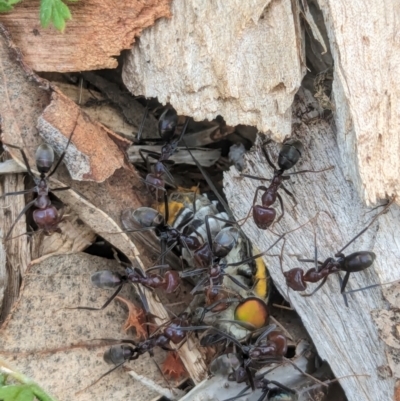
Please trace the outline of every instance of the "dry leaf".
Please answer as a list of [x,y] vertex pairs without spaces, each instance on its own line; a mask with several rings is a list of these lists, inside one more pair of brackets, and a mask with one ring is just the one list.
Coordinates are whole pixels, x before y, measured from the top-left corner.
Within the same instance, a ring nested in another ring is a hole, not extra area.
[[139,340],[147,339],[147,332],[144,326],[146,322],[144,310],[135,306],[132,302],[120,296],[117,296],[116,299],[124,303],[128,308],[128,317],[123,326],[124,331],[127,332],[130,328],[134,328],[136,332],[136,335]]
[[176,352],[169,352],[162,366],[162,371],[166,376],[171,378],[177,381],[185,375],[187,374],[183,364],[179,356]]
[[115,57],[124,49],[129,49],[143,29],[154,24],[156,19],[171,16],[169,6],[171,0],[151,0],[144,2],[136,0],[125,0],[114,2],[99,0],[88,0],[68,3],[73,18],[68,22],[64,33],[60,33],[53,28],[41,28],[39,20],[39,2],[32,0],[26,0],[15,6],[13,12],[0,15],[0,22],[4,24],[10,32],[15,42],[25,56],[27,62],[35,71],[52,71],[65,72],[82,71],[117,67],[117,61]]

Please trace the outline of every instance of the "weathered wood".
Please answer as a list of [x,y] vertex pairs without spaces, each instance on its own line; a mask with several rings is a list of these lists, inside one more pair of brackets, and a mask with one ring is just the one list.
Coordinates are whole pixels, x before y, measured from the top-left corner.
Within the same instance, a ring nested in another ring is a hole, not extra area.
[[389,0],[357,0],[350,3],[340,0],[317,0],[323,12],[335,65],[333,87],[333,95],[336,107],[335,120],[337,128],[338,142],[346,178],[351,179],[362,197],[370,204],[374,204],[377,199],[392,195],[399,194],[400,184],[400,138],[398,129],[400,122],[400,84],[398,78],[400,71],[400,43],[398,34],[400,27],[400,3]]
[[[334,130],[325,120],[319,120],[314,122],[295,121],[293,134],[303,142],[305,150],[300,161],[293,170],[313,169],[318,170],[334,165],[335,169],[321,173],[296,175],[284,185],[295,195],[297,202],[296,206],[291,198],[281,191],[285,208],[285,214],[281,222],[272,227],[273,231],[282,233],[295,228],[311,219],[319,211],[326,212],[320,214],[318,220],[287,236],[284,252],[283,271],[299,266],[308,270],[312,265],[298,262],[295,256],[314,258],[314,243],[313,226],[316,231],[319,261],[332,256],[365,226],[377,211],[367,213],[370,209],[365,207],[352,183],[346,180],[343,170],[345,162],[341,159]],[[283,295],[287,297],[302,319],[322,358],[328,361],[336,377],[353,374],[366,374],[370,377],[348,378],[341,381],[349,401],[386,401],[393,398],[394,382],[391,378],[382,379],[376,370],[382,365],[387,365],[384,345],[378,336],[376,327],[370,316],[370,310],[383,308],[385,304],[379,289],[348,295],[349,308],[345,307],[337,277],[329,277],[327,284],[312,297],[305,298],[286,288],[279,261],[275,255],[264,258],[272,278]],[[400,246],[395,241],[400,215],[400,208],[393,204],[388,213],[380,217],[366,233],[346,250],[346,255],[361,249],[377,253],[377,260],[368,271],[352,274],[347,290],[386,280],[390,277],[398,278],[397,265],[400,255]],[[255,180],[238,178],[239,173],[232,167],[224,179],[225,193],[236,218],[241,219],[246,216],[251,207],[257,185],[268,185],[268,181],[261,182]],[[260,250],[267,249],[277,238],[269,231],[260,231],[250,217],[243,228],[250,239]],[[258,148],[247,155],[247,173],[268,178],[272,176],[272,170]],[[306,107],[305,94],[299,93],[295,107]],[[269,149],[273,162],[277,160],[278,147],[270,145]],[[269,253],[280,254],[282,242]],[[309,293],[316,285],[310,285]],[[279,202],[275,206],[280,211]]]
[[123,78],[126,85],[132,93],[158,98],[162,103],[171,103],[178,113],[191,116],[196,120],[212,119],[221,114],[228,125],[248,124],[256,126],[263,131],[272,130],[275,139],[281,139],[290,134],[290,107],[305,72],[305,65],[298,11],[295,3],[289,0],[275,1],[268,0],[199,2],[195,1],[174,0],[172,4],[173,19],[157,21],[153,27],[144,31],[138,44],[131,50],[124,65]]
[[0,23],[3,23],[10,32],[17,46],[22,50],[27,62],[36,71],[52,71],[65,72],[82,71],[106,68],[116,68],[118,63],[115,57],[124,49],[128,49],[139,35],[143,29],[153,24],[156,19],[170,16],[169,4],[171,0],[150,0],[145,2],[126,0],[116,2],[112,1],[92,0],[68,3],[72,16],[72,20],[68,21],[66,29],[63,33],[57,31],[54,27],[42,28],[39,21],[39,3],[33,0],[28,0],[16,5],[12,12],[0,15]]

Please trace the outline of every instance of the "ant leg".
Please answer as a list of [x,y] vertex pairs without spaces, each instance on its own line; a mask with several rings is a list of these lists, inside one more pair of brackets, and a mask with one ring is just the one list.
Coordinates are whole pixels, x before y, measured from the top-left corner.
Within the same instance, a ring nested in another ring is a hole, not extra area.
[[281,184],[281,189],[288,195],[292,198],[294,202],[294,206],[298,205],[297,204],[297,201],[294,195],[294,194]]
[[257,180],[264,181],[269,181],[273,180],[271,178],[267,178],[256,176],[251,175],[247,174],[240,174],[240,177],[243,177]]
[[[141,157],[143,161],[146,165],[146,167],[148,163],[147,158],[150,157],[154,158],[156,161],[161,155],[162,154],[145,149],[140,148],[139,150],[139,154]],[[147,155],[145,158],[144,153],[147,153]]]
[[149,111],[149,100],[146,105],[145,112],[140,125],[139,130],[137,134],[136,141],[138,143],[140,143],[142,134],[143,132],[144,127],[146,118],[147,118]]
[[12,225],[9,230],[5,238],[7,241],[13,229],[21,217],[33,206],[36,201],[36,199],[35,199],[33,200],[27,204],[25,206],[22,211],[21,211]]
[[95,381],[83,389],[75,393],[75,395],[77,395],[85,391],[99,382],[103,378],[111,373],[116,370],[123,365],[126,361],[123,362],[117,365],[102,375]]
[[350,274],[350,272],[346,272],[346,274],[344,279],[343,281],[339,272],[338,274],[338,278],[341,289],[341,293],[343,297],[344,302],[346,307],[349,307],[347,297],[347,295],[343,293],[344,289],[347,284]]
[[86,310],[97,311],[105,309],[114,299],[119,293],[122,289],[124,283],[122,284],[121,284],[110,298],[106,301],[104,305],[99,308],[89,307],[85,307],[81,306],[77,307],[69,307],[63,309],[67,309],[71,310],[73,309]]
[[54,192],[68,190],[72,188],[68,186],[66,187],[62,187],[51,189],[50,188],[49,192]]
[[346,286],[348,282],[350,276],[350,272],[346,272],[345,276],[342,283],[341,284],[341,292],[343,295]]
[[320,290],[322,286],[326,283],[327,279],[327,277],[324,277],[321,283],[310,293],[304,293],[306,294],[300,293],[301,296],[305,297],[309,297],[313,295],[319,290]]
[[282,238],[284,238],[287,233],[283,233],[285,234],[280,235],[278,239],[265,251],[253,256],[238,262],[230,263],[229,263],[225,266],[240,266],[240,265],[248,263],[254,260],[267,254],[271,248],[275,246]]
[[36,187],[33,187],[33,188],[26,190],[19,191],[6,193],[0,196],[0,199],[6,197],[6,196],[10,196],[26,194],[30,193],[35,191]]
[[[296,259],[300,262],[307,263],[315,263],[315,259],[305,259],[298,258]],[[323,262],[319,261],[316,262],[320,265],[323,265]]]
[[56,164],[52,171],[47,175],[47,178],[51,177],[56,171],[63,160],[64,158],[69,145],[70,145],[71,140],[78,122],[78,116],[76,120],[75,124],[72,131],[70,135],[66,146],[64,150],[60,156],[59,159]]
[[335,167],[336,166],[331,166],[329,167],[324,169],[318,170],[303,170],[285,174],[286,176],[295,175],[306,173],[318,173],[334,169]]
[[2,144],[7,146],[8,147],[13,148],[19,150],[21,154],[25,165],[27,169],[28,174],[34,179],[35,177],[30,167],[26,154],[23,149],[17,146],[13,145],[3,142]]
[[186,117],[186,119],[184,125],[182,129],[182,131],[177,141],[176,142],[177,144],[181,141],[183,137],[186,132],[188,125],[189,121],[189,117]]
[[284,206],[282,197],[278,193],[276,194],[281,206],[281,211],[282,209],[281,215],[275,220],[275,224],[276,224],[281,220],[284,215],[285,211],[284,210]]
[[182,141],[197,167],[205,179],[209,187],[215,195],[220,203],[223,207],[228,215],[233,221],[234,219],[233,215],[228,205],[219,192],[211,179],[208,174],[193,155],[192,153],[183,139],[182,140]]
[[249,218],[252,212],[257,201],[258,196],[258,192],[261,190],[263,191],[267,191],[267,188],[264,186],[258,186],[256,189],[255,194],[253,200],[252,206],[249,211],[247,215],[244,219],[239,220],[238,223],[244,220],[244,222],[239,225],[242,226],[243,226]]
[[269,165],[276,171],[278,170],[269,157],[269,155],[267,151],[264,146],[268,144],[272,140],[269,140],[263,143],[261,148],[264,155]]
[[228,277],[230,280],[238,286],[246,290],[248,290],[248,287],[246,286],[238,280],[233,276],[227,273],[224,273],[224,276]]
[[394,196],[393,198],[385,207],[382,211],[375,215],[368,225],[354,237],[341,249],[335,254],[335,257],[339,257],[344,250],[345,249],[358,238],[372,225],[379,216],[387,212],[387,211],[396,198]]

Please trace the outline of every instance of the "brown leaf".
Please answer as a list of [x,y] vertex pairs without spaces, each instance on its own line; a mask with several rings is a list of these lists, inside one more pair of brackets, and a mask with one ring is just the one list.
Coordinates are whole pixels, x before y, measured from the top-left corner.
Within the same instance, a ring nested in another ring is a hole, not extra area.
[[162,371],[166,376],[176,380],[177,381],[184,376],[187,375],[185,368],[179,356],[176,352],[169,352],[162,366]]
[[136,307],[133,303],[126,299],[120,296],[117,296],[116,299],[124,303],[128,308],[128,317],[123,326],[124,331],[127,332],[130,328],[134,328],[136,332],[136,335],[139,340],[146,339],[147,337],[147,332],[144,326],[146,322],[145,315],[143,309]]
[[39,15],[39,3],[34,0],[26,0],[16,6],[12,13],[0,14],[0,20],[9,30],[18,47],[22,50],[28,64],[36,71],[54,71],[63,72],[82,71],[117,67],[117,61],[115,57],[124,49],[129,49],[144,28],[152,25],[159,18],[171,16],[169,5],[171,0],[152,0],[144,2],[137,0],[123,0],[116,2],[112,2],[100,0],[88,0],[68,3],[73,18],[68,22],[64,33],[60,33],[52,27],[46,29],[40,28]]

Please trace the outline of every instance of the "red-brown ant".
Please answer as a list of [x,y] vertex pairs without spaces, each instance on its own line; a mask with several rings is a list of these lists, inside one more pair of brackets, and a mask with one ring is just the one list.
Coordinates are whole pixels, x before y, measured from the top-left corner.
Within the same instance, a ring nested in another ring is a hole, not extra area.
[[[180,280],[179,273],[173,270],[167,270],[163,276],[149,272],[153,270],[168,269],[169,265],[164,265],[154,266],[148,269],[144,273],[141,269],[133,267],[130,264],[120,261],[115,251],[113,252],[116,259],[121,265],[125,266],[125,275],[107,270],[99,271],[92,274],[91,278],[92,284],[99,288],[104,289],[118,288],[111,296],[100,308],[88,307],[78,306],[80,307],[66,308],[69,309],[97,310],[104,310],[120,292],[125,284],[129,283],[136,284],[140,284],[151,290],[159,288],[163,290],[167,293],[171,293],[177,290],[180,284]],[[141,297],[146,310],[148,312],[147,304],[141,295]]]
[[[285,174],[286,170],[291,169],[297,163],[300,158],[304,148],[301,142],[297,140],[290,140],[284,143],[278,157],[278,170],[271,160],[267,151],[264,146],[270,142],[270,139],[262,144],[261,148],[268,163],[273,168],[274,174],[268,187],[262,186],[257,186],[252,207],[254,221],[258,228],[265,230],[275,221],[276,215],[276,210],[272,206],[278,198],[281,206],[281,214],[275,222],[279,222],[284,215],[284,207],[282,198],[277,191],[281,188],[290,196],[294,199],[294,195],[283,186],[283,181],[289,180],[291,175],[295,175],[310,172],[316,173],[326,171],[332,169],[332,167],[317,171],[311,170],[304,170]],[[262,205],[256,205],[259,191],[264,191],[261,199]],[[268,180],[264,178],[243,174],[241,176],[253,179]]]
[[313,291],[308,294],[300,294],[303,296],[311,296],[316,292],[326,283],[327,277],[331,274],[342,271],[346,272],[344,279],[341,285],[341,293],[344,293],[347,284],[351,273],[359,272],[368,268],[372,265],[376,258],[375,253],[370,251],[359,251],[346,256],[343,253],[344,250],[367,230],[381,214],[386,213],[388,209],[395,199],[392,199],[381,212],[376,215],[366,227],[353,238],[341,249],[335,254],[335,258],[328,258],[323,262],[317,261],[317,248],[315,247],[315,259],[299,259],[300,262],[315,263],[315,267],[305,272],[302,268],[294,268],[283,273],[285,277],[287,286],[295,291],[304,291],[307,287],[307,283],[315,283],[322,280],[321,284]]
[[74,130],[72,131],[66,146],[55,166],[51,171],[54,160],[54,149],[47,144],[43,144],[38,147],[35,156],[37,169],[40,174],[39,179],[34,175],[30,167],[27,156],[22,148],[3,142],[5,146],[19,150],[21,154],[28,173],[34,181],[35,185],[33,188],[21,191],[5,193],[1,197],[32,193],[36,193],[37,197],[26,205],[20,213],[10,228],[5,238],[7,240],[16,224],[23,215],[33,206],[37,208],[33,213],[33,218],[39,229],[43,231],[45,235],[50,235],[55,232],[61,233],[61,229],[57,225],[62,221],[63,215],[63,208],[60,212],[52,205],[49,197],[49,193],[67,190],[71,187],[65,187],[50,189],[49,187],[48,180],[56,171],[64,158],[67,149],[71,141]]
[[[146,164],[148,171],[151,171],[149,160],[149,157],[158,160],[153,167],[153,172],[149,172],[144,180],[150,192],[155,195],[156,199],[160,200],[159,190],[165,192],[165,182],[163,178],[164,173],[173,182],[173,178],[169,172],[166,165],[172,155],[176,153],[178,144],[182,139],[185,133],[189,122],[189,118],[187,118],[180,134],[177,134],[177,127],[178,119],[176,111],[168,107],[159,118],[158,129],[161,140],[165,142],[161,149],[161,153],[151,152],[140,149],[139,153]],[[145,152],[148,153],[146,157],[142,154]]]

